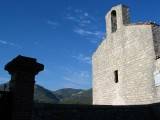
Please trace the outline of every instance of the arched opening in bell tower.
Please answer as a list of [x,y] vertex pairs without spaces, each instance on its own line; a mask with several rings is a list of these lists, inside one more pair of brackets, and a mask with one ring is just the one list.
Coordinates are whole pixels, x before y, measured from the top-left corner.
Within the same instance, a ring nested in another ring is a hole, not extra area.
[[117,28],[117,14],[115,10],[114,9],[111,13],[111,26],[112,32],[116,32]]

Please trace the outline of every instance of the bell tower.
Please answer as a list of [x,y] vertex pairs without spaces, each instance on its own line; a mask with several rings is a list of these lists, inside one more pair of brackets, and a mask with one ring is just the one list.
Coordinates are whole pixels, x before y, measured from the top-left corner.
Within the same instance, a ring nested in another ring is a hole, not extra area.
[[120,4],[120,5],[114,7],[110,10],[106,16],[106,26],[107,30],[106,30],[108,35],[112,33],[114,33],[118,31],[120,29],[125,25],[130,23],[129,12],[129,8],[127,6],[123,5]]

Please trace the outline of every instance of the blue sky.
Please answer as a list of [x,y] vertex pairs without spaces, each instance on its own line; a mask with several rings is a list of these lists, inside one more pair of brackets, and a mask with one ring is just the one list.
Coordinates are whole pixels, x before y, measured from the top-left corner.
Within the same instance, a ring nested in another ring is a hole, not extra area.
[[54,90],[61,88],[81,88],[86,89],[91,88],[92,83],[91,70],[91,56],[95,50],[102,40],[105,35],[105,16],[108,10],[113,6],[122,3],[130,7],[131,16],[132,22],[143,21],[154,21],[160,24],[160,10],[159,6],[160,2],[159,0],[146,0],[80,0],[0,0],[0,84],[10,79],[10,77],[7,72],[3,69],[5,64],[13,58],[19,54],[31,57],[37,58],[39,62],[45,64],[45,70],[39,74],[36,78],[36,83],[40,84],[49,89]]

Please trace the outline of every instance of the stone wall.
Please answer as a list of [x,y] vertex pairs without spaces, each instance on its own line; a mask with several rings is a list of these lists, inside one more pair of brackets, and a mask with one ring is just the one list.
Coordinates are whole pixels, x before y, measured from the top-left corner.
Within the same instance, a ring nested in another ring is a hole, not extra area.
[[155,89],[155,98],[154,102],[157,103],[155,102],[160,102],[160,59],[156,59],[155,61],[154,72],[155,86],[154,85]]
[[160,113],[159,115],[160,109],[160,105],[158,104],[147,105],[129,106],[113,106],[97,105],[99,106],[93,105],[60,105],[42,104],[35,104],[35,106],[33,112],[33,120],[159,120],[160,118]]
[[157,59],[160,55],[160,26],[158,25],[152,25],[152,27],[153,39],[154,45],[155,53],[157,57]]
[[160,56],[160,26],[158,25],[152,25],[153,38],[154,46],[155,53],[156,57],[155,62],[154,72],[155,78],[155,102],[160,102],[160,85],[159,87],[160,83],[160,58],[159,60]]
[[[154,78],[155,64],[156,60],[153,38],[154,40],[153,33],[153,28],[153,24],[129,24],[127,25],[122,22],[124,21],[128,21],[129,17],[130,16],[126,17],[129,13],[127,8],[122,5],[117,6],[112,8],[108,13],[106,17],[107,22],[107,37],[99,46],[94,54],[92,58],[93,62],[93,104],[104,105],[126,105],[145,104],[149,104],[154,102],[155,97],[155,91],[156,91]],[[117,31],[112,33],[111,30],[111,16],[110,14],[112,10],[116,10],[117,14]],[[118,69],[118,83],[115,83],[115,77],[114,72]],[[125,22],[128,23],[130,22]]]
[[156,93],[155,102],[156,103],[160,102],[160,86],[156,86],[156,90],[155,95]]

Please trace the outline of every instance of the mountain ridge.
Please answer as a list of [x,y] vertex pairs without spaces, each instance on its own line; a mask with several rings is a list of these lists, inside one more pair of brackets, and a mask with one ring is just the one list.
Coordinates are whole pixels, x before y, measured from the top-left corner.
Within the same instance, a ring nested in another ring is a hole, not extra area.
[[[34,102],[38,103],[42,103],[59,104],[92,104],[92,89],[85,90],[81,89],[68,88],[64,88],[53,91],[50,90],[40,85],[36,84],[34,87]],[[7,83],[3,84],[0,84],[0,90],[4,91],[4,85],[6,85],[6,90],[10,89],[9,88],[9,84]]]

